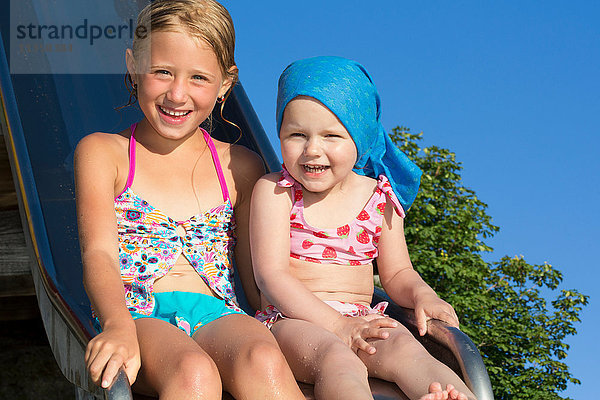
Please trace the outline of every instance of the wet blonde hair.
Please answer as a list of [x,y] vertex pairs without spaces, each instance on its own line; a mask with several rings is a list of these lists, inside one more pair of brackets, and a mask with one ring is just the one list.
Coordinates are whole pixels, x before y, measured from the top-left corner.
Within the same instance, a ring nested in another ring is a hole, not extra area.
[[[198,40],[202,40],[210,45],[216,56],[224,79],[228,78],[232,80],[232,89],[238,80],[238,71],[235,62],[234,54],[235,50],[235,32],[232,19],[228,11],[219,2],[212,0],[156,0],[146,6],[138,16],[136,29],[133,41],[132,50],[134,58],[138,57],[148,43],[152,32],[178,32],[183,31]],[[136,87],[129,73],[126,74],[126,84],[130,93],[129,105],[134,103],[137,99]],[[222,107],[231,91],[230,89],[224,97]]]

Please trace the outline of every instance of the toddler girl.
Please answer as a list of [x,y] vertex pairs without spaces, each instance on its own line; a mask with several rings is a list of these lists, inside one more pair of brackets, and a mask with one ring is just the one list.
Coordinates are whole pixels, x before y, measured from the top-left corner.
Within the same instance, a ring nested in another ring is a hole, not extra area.
[[456,374],[429,354],[404,326],[385,316],[386,302],[370,307],[373,290],[373,261],[376,260],[382,284],[391,298],[400,305],[415,310],[420,334],[426,334],[426,319],[437,318],[458,328],[458,320],[452,307],[437,296],[412,267],[404,238],[403,219],[418,190],[420,171],[392,142],[380,124],[380,100],[372,80],[364,68],[355,62],[338,57],[318,57],[295,62],[284,71],[280,79],[277,106],[277,123],[284,166],[283,172],[266,175],[255,186],[252,200],[250,224],[252,259],[258,286],[263,294],[261,311],[256,317],[271,328],[298,380],[315,384],[315,397],[323,399],[372,399],[367,379],[371,376],[394,382],[412,399],[474,399],[473,395]]

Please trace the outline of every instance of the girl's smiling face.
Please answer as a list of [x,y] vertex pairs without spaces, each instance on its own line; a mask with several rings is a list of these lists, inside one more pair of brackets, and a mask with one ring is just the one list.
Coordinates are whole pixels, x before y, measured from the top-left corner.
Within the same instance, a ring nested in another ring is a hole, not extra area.
[[348,178],[357,159],[357,150],[352,138],[337,117],[323,104],[311,97],[301,96],[289,102],[285,108],[280,130],[280,135],[282,155],[285,166],[292,176],[307,190],[315,193],[329,191],[340,187]]
[[127,53],[127,66],[137,85],[138,100],[141,109],[153,128],[164,138],[179,139],[195,131],[202,122],[207,119],[214,107],[217,97],[224,96],[231,86],[231,79],[224,77],[213,49],[205,41],[193,38],[184,32],[178,31],[161,31],[152,33],[144,50],[134,59],[130,49]]

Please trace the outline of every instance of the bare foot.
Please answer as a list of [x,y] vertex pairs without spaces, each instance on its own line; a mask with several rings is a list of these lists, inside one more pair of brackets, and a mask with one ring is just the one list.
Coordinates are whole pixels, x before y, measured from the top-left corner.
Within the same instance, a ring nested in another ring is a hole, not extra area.
[[[419,400],[445,400],[449,399],[449,394],[447,390],[442,390],[442,385],[438,382],[432,382],[429,387],[429,393],[421,397]],[[454,387],[451,388],[454,389]]]
[[442,385],[438,382],[432,382],[429,387],[429,393],[421,397],[419,400],[468,400],[467,395],[459,391],[451,384],[447,384],[446,390],[442,390]]
[[468,397],[463,393],[458,391],[453,385],[449,384],[448,383],[446,390],[448,394],[448,395],[447,399],[454,400],[468,400]]

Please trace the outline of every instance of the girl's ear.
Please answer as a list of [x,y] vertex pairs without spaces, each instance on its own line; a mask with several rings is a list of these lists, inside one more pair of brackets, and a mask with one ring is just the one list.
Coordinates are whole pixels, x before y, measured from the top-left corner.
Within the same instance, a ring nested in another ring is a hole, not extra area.
[[132,50],[130,49],[126,49],[126,63],[127,69],[134,83],[136,82],[136,76],[137,78],[136,71],[136,65]]
[[234,82],[234,77],[237,76],[238,71],[238,67],[234,65],[228,70],[228,74],[227,75],[224,79],[218,96],[220,97],[224,97],[228,92],[231,88]]

